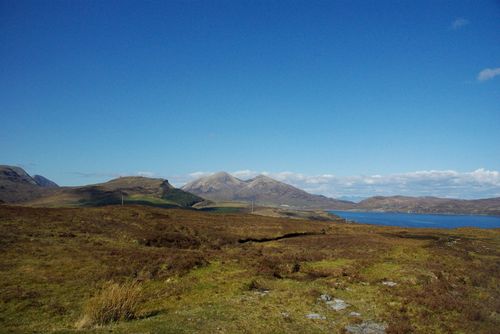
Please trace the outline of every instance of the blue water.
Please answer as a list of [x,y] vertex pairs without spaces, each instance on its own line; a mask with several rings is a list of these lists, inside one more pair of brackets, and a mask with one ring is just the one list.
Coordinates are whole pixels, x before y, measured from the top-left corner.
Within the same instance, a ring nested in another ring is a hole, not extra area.
[[380,225],[405,227],[424,228],[452,228],[467,227],[490,228],[500,228],[500,216],[459,215],[448,215],[401,213],[361,212],[339,211],[330,211],[333,213],[345,219],[361,223]]

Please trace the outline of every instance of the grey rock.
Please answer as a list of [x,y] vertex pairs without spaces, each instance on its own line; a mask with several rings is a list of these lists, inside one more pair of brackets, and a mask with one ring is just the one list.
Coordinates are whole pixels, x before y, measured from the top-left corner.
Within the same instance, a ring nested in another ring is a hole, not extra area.
[[372,321],[368,321],[360,324],[349,325],[345,327],[345,328],[348,333],[357,334],[385,334],[386,325],[377,323]]
[[318,320],[325,320],[326,318],[326,317],[316,313],[309,313],[311,314],[307,314],[306,317],[307,319]]
[[392,281],[383,281],[382,284],[390,287],[393,287],[397,285],[397,283]]
[[333,300],[332,299],[332,297],[330,295],[326,294],[322,294],[318,299],[325,302]]
[[326,303],[330,308],[336,311],[340,311],[345,309],[350,306],[344,300],[335,298],[335,299],[326,302]]
[[260,296],[264,296],[268,295],[270,291],[268,290],[258,290],[254,292],[256,294]]

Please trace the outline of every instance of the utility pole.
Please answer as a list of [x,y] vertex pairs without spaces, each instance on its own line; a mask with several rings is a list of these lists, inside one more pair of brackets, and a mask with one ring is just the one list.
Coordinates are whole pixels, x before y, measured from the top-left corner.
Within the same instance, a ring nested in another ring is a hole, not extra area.
[[123,192],[121,195],[121,204],[123,207],[124,203]]
[[254,200],[252,200],[251,211],[253,214],[254,210]]

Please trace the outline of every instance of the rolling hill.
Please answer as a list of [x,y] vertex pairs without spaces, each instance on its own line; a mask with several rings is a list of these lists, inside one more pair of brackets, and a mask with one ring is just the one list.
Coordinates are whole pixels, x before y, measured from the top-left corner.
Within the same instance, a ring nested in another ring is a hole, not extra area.
[[56,192],[29,202],[28,204],[36,206],[98,206],[112,204],[121,204],[123,195],[123,203],[134,204],[139,204],[162,207],[190,207],[197,203],[204,202],[203,198],[173,187],[167,180],[159,178],[135,177],[121,177],[104,183],[97,184],[78,187],[67,187],[61,188]]
[[21,168],[3,165],[0,168],[0,203],[7,203],[40,206],[56,207],[61,206],[98,206],[110,204],[118,204],[122,202],[122,196],[125,203],[140,204],[163,207],[190,207],[197,203],[204,202],[203,198],[173,187],[167,180],[158,178],[134,177],[122,177],[103,183],[77,187],[60,187],[55,183],[42,176],[36,175],[32,177]]
[[310,194],[305,191],[263,175],[258,176],[249,180],[241,180],[225,172],[220,172],[209,176],[200,178],[189,183],[182,187],[183,190],[193,193],[207,199],[215,201],[233,201],[254,202],[259,205],[270,206],[286,206],[303,209],[350,209],[354,207],[352,202],[338,200],[319,195]]
[[477,214],[500,215],[500,198],[496,198],[469,200],[428,197],[389,196],[391,197],[376,196],[364,200],[355,205],[355,210],[379,211],[423,213],[437,213],[468,214]]

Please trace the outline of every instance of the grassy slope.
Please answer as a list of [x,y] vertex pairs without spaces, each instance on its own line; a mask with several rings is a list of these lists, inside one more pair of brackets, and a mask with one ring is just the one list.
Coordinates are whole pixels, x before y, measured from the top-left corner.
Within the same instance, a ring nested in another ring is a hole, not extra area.
[[125,203],[143,205],[166,208],[175,207],[190,207],[198,203],[205,203],[204,199],[195,195],[173,187],[169,184],[167,180],[141,177],[121,177],[104,183],[79,187],[63,187],[53,190],[45,196],[36,199],[23,204],[26,205],[44,207],[90,207],[121,204],[123,198]]
[[[38,207],[50,207],[54,208],[63,207],[95,207],[100,206],[121,204],[121,195],[118,193],[108,193],[98,196],[79,196],[69,192],[66,193],[62,192],[50,196],[46,198],[41,198],[27,204]],[[133,194],[124,196],[124,203],[131,204],[143,205],[162,208],[185,207],[189,207],[202,199],[196,196],[187,193],[177,189],[173,189],[161,197],[148,194]]]
[[[142,319],[117,323],[88,331],[100,333],[190,333],[194,332],[301,333],[339,332],[345,325],[361,321],[349,315],[352,310],[361,313],[361,319],[387,323],[392,334],[410,331],[421,333],[493,333],[500,324],[499,257],[500,232],[496,230],[418,230],[345,224],[341,222],[316,222],[238,214],[216,214],[186,210],[131,206],[119,207],[49,209],[0,206],[0,328],[4,331],[23,332],[73,332],[77,321],[81,318],[83,304],[106,281],[138,281],[144,293],[141,308]],[[352,304],[346,311],[334,312],[317,300],[321,293],[326,293]],[[260,243],[238,243],[239,239],[276,237],[298,232],[313,232],[318,234]],[[327,320],[309,320],[304,316],[314,311],[325,316]],[[397,286],[389,287],[382,284],[385,279],[397,282]]]

